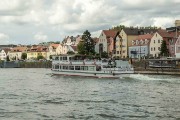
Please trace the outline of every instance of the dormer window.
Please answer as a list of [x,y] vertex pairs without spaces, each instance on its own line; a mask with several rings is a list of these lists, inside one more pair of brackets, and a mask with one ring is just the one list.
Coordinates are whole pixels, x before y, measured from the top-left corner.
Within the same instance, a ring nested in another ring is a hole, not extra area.
[[136,39],[136,45],[140,44],[139,43],[138,39],[137,41]]
[[145,44],[148,44],[149,41],[146,39],[145,40]]
[[135,45],[135,41],[133,39],[132,44],[133,45]]

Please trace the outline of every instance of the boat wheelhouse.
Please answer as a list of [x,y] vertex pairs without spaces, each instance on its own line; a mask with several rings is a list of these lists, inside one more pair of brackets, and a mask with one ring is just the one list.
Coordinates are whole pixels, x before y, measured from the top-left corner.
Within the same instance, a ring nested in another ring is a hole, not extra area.
[[52,66],[52,70],[54,75],[73,76],[93,77],[100,78],[119,78],[121,74],[130,74],[134,73],[134,69],[128,61],[116,60],[106,60],[108,59],[98,60],[94,59],[94,60],[85,59],[85,57],[84,56],[68,55],[62,55],[58,56],[53,56]]

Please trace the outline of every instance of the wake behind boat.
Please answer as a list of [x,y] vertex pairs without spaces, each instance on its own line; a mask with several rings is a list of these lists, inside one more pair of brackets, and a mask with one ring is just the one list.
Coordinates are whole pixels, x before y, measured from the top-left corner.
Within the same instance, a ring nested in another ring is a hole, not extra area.
[[108,59],[99,60],[93,59],[95,60],[83,59],[81,58],[83,57],[78,57],[78,59],[76,55],[61,55],[57,56],[53,56],[52,65],[52,73],[53,75],[72,76],[92,77],[99,78],[119,78],[121,74],[130,74],[134,73],[134,69],[128,61],[118,60],[106,60]]

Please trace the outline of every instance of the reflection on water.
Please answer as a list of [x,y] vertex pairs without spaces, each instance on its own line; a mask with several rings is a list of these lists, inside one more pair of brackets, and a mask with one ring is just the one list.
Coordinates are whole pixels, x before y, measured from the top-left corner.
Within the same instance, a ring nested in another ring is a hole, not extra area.
[[0,69],[0,119],[53,119],[72,120],[76,119],[89,120],[93,120],[97,119],[100,120],[109,119],[116,120],[125,119],[129,120],[133,119],[144,120],[150,119],[155,120],[155,119],[162,120],[166,119],[169,120],[180,119],[180,77],[176,76],[131,75],[122,75],[119,79],[113,80],[105,79],[79,78],[50,76],[50,69]]

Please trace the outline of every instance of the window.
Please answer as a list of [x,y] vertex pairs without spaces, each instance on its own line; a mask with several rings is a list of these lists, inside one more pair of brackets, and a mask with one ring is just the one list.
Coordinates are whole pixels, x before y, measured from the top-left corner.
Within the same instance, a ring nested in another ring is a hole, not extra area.
[[158,43],[160,43],[160,40],[158,40]]
[[155,48],[154,46],[154,50],[155,52]]
[[161,48],[159,46],[158,48],[159,52]]
[[71,70],[74,70],[74,66],[69,66],[70,71]]
[[119,54],[119,51],[117,51],[117,54]]
[[154,42],[155,44],[155,39]]
[[55,65],[55,69],[59,69],[59,65]]
[[180,51],[180,47],[178,47],[178,51]]
[[84,66],[82,66],[81,65],[80,70],[84,70]]
[[80,70],[80,66],[75,66],[75,70]]
[[153,48],[151,46],[151,51],[153,51]]
[[59,57],[55,57],[55,60],[59,60]]
[[68,66],[63,66],[63,69],[67,70],[68,68]]
[[94,66],[89,66],[89,70],[88,68],[89,71],[94,71]]
[[84,70],[88,70],[88,66],[84,66]]
[[67,57],[63,57],[63,60],[67,60]]

